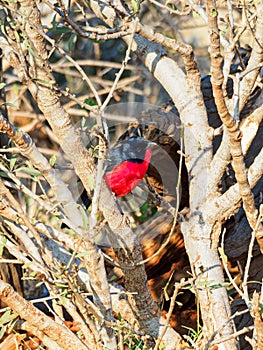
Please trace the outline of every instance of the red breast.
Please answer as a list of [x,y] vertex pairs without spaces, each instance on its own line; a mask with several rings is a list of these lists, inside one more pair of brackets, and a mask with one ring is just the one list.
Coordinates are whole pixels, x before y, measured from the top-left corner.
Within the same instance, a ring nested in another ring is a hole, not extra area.
[[152,149],[146,149],[143,161],[137,162],[133,160],[126,160],[116,166],[109,172],[104,175],[104,178],[106,182],[108,187],[119,197],[125,196],[129,193],[138,185],[145,175],[148,169],[152,153]]

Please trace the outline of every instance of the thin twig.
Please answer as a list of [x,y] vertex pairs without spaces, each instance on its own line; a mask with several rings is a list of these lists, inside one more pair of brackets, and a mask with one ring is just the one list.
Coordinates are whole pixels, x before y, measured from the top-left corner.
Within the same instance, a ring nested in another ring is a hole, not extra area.
[[193,284],[193,278],[179,283],[175,283],[174,286],[175,287],[170,303],[169,309],[167,314],[166,315],[165,325],[164,326],[157,340],[155,345],[154,350],[158,350],[161,342],[168,328],[171,316],[175,306],[176,299],[180,289],[190,284]]
[[[90,88],[93,93],[95,98],[98,105],[99,107],[101,104],[101,100],[96,90],[91,81],[85,72],[82,68],[71,56],[66,53],[66,51],[57,45],[55,40],[51,39],[45,32],[41,30],[33,23],[29,20],[28,19],[26,20],[30,22],[29,23],[39,35],[40,35],[48,42],[60,52],[66,59],[72,63],[74,67],[78,70],[81,75],[82,78],[87,84]],[[5,3],[5,7],[9,9],[10,11],[15,13],[20,16],[24,17],[23,13],[13,8],[6,4]]]
[[247,326],[249,327],[245,327],[238,331],[228,336],[222,337],[213,341],[210,343],[210,347],[217,344],[221,344],[221,343],[225,342],[234,338],[236,338],[240,335],[247,333],[254,329],[254,326]]
[[139,20],[137,16],[136,18],[133,25],[134,25],[131,37],[130,42],[126,51],[125,57],[121,67],[119,71],[116,75],[116,76],[115,80],[107,97],[103,103],[100,108],[100,112],[103,113],[106,107],[110,101],[116,88],[119,81],[124,71],[127,64],[130,59],[130,55],[133,41],[134,36],[137,30],[137,25]]
[[[222,326],[213,333],[207,342],[204,346],[203,350],[208,350],[210,348],[214,341],[214,339],[219,332],[230,322],[235,318],[239,316],[249,312],[249,309],[245,309],[247,310],[238,311],[230,317],[229,318]],[[235,332],[233,335],[236,334]]]
[[7,188],[4,184],[1,178],[0,179],[0,195],[5,196],[9,202],[12,208],[13,208],[17,211],[18,215],[22,220],[24,223],[32,233],[37,243],[40,248],[43,248],[42,242],[40,237],[37,231],[31,223],[28,218],[25,214],[23,210],[20,205],[12,194]]
[[[175,10],[170,7],[159,2],[155,0],[147,0],[151,3],[162,9],[166,10],[171,14],[175,14],[181,16],[185,16],[189,15],[192,11],[191,7],[190,7],[184,11]],[[170,3],[168,2],[167,2],[165,3]]]
[[63,20],[81,37],[93,40],[111,40],[121,38],[131,34],[131,32],[120,27],[112,28],[106,28],[86,26],[85,28],[80,27],[79,25],[70,18],[68,12],[63,5],[62,1],[56,1],[59,7],[55,6],[48,1],[44,1],[51,9],[58,13]]
[[[70,191],[67,186],[58,175],[54,168],[52,168],[50,164],[46,158],[39,152],[36,146],[33,141],[29,135],[18,130],[8,121],[4,117],[0,115],[0,128],[2,132],[6,133],[20,150],[21,154],[28,158],[32,163],[44,176],[47,181],[50,185],[59,203],[62,202],[65,211],[67,216],[73,224],[77,227],[81,225],[82,219],[81,215],[77,207],[77,205]],[[41,240],[39,239],[39,240],[41,244]]]
[[242,136],[240,130],[239,124],[231,115],[228,110],[222,88],[223,81],[224,79],[222,70],[223,58],[221,54],[219,30],[218,25],[218,16],[217,11],[214,7],[214,0],[207,0],[207,7],[208,23],[210,31],[209,39],[210,39],[211,74],[212,75],[211,80],[215,101],[219,115],[223,123],[227,130],[229,136],[230,150],[232,157],[232,165],[235,172],[235,176],[238,184],[240,195],[243,201],[243,206],[250,226],[254,231],[256,226],[257,226],[256,238],[263,253],[263,243],[261,238],[263,237],[263,228],[261,224],[257,225],[257,221],[258,215],[250,185],[248,179],[248,174],[244,159],[244,155],[242,150],[241,143]]
[[[227,275],[231,283],[234,287],[235,289],[241,297],[243,300],[244,298],[244,294],[240,288],[238,286],[235,281],[232,277],[229,270],[227,265],[227,261],[226,261],[224,256],[221,256],[221,260],[222,262]],[[222,250],[222,252],[223,250],[222,255],[226,254],[224,252],[224,239],[226,230],[225,228],[222,234],[221,244]],[[246,302],[246,304],[249,308],[249,303],[247,304]]]

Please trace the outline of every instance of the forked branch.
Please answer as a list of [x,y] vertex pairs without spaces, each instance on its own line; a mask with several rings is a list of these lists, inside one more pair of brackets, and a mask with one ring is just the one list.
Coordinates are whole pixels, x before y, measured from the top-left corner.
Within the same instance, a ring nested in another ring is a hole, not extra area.
[[[232,163],[239,189],[240,195],[242,199],[247,218],[252,230],[256,228],[258,213],[257,208],[256,210],[254,199],[248,179],[248,172],[245,165],[241,143],[242,135],[239,126],[239,124],[229,112],[225,100],[222,87],[224,78],[222,70],[223,62],[223,58],[221,54],[220,43],[219,30],[217,21],[218,17],[216,3],[212,0],[207,0],[207,10],[209,31],[211,66],[211,79],[214,97],[218,112],[221,119],[227,130],[229,137],[230,151],[232,158]],[[262,252],[263,252],[263,243],[262,239],[263,235],[263,228],[261,224],[256,233],[257,240]]]

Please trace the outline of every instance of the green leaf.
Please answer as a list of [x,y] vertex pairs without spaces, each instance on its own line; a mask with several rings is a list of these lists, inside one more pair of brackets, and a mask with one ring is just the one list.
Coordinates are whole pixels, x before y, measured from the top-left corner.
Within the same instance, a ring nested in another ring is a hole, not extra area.
[[6,244],[6,237],[4,236],[0,236],[0,257],[2,257],[4,248]]
[[60,299],[62,303],[62,305],[65,305],[67,301],[67,296],[66,298],[63,294],[62,296],[61,294]]
[[109,280],[111,282],[113,282],[117,280],[118,279],[119,279],[116,275],[112,275]]
[[6,324],[5,326],[2,326],[0,330],[0,341],[6,332],[7,328]]
[[22,268],[26,269],[27,268],[31,266],[32,262],[30,262],[32,261],[28,262],[23,265],[22,264]]
[[133,11],[135,14],[139,12],[141,5],[141,0],[131,0],[131,7]]
[[140,210],[143,214],[144,213],[147,211],[148,207],[148,203],[146,202],[141,206]]
[[82,218],[82,227],[85,228],[88,226],[88,217],[84,208],[80,205],[79,208],[81,212]]
[[9,310],[7,310],[0,318],[0,325],[3,325],[13,320],[18,317],[18,314],[14,313],[10,313],[12,312]]
[[165,288],[163,292],[164,294],[165,301],[169,301],[170,299],[170,297],[167,292]]
[[49,160],[49,162],[52,168],[55,164],[57,159],[55,154],[53,155],[52,156]]
[[86,102],[84,103],[90,106],[95,106],[96,105],[96,101],[94,99],[90,98],[86,98],[84,102]]
[[0,84],[0,90],[4,88],[6,85],[7,84],[3,82],[1,83]]
[[31,176],[41,176],[41,173],[37,170],[33,168],[24,167],[20,167],[20,168],[15,169],[15,171],[23,171],[27,174]]
[[122,317],[119,311],[118,314],[118,319],[121,323],[122,320]]
[[55,282],[55,286],[58,288],[68,288],[68,285],[64,283],[58,283],[60,282],[56,283]]
[[24,39],[23,43],[25,47],[31,55],[35,57],[35,53],[29,43],[27,39]]
[[18,105],[17,107],[15,104],[7,102],[0,104],[3,105],[13,108],[18,109]]
[[94,175],[91,174],[87,176],[87,181],[88,179],[89,186],[91,190],[94,189],[94,184],[95,186],[94,179]]
[[29,276],[34,278],[35,277],[37,276],[37,272],[33,271],[29,274]]
[[[82,329],[78,330],[80,331],[76,331],[78,332],[76,333],[80,339],[82,337],[83,333]],[[106,348],[105,347],[105,349],[106,349]]]
[[51,80],[47,81],[42,79],[34,79],[32,80],[36,82],[47,86],[51,86],[55,84],[56,83],[55,80]]
[[91,251],[84,251],[86,252],[82,252],[78,254],[76,254],[76,258],[79,258],[90,255]]
[[9,167],[10,167],[10,171],[13,171],[15,164],[17,160],[18,156],[16,153],[14,156],[13,154],[10,160],[10,164]]

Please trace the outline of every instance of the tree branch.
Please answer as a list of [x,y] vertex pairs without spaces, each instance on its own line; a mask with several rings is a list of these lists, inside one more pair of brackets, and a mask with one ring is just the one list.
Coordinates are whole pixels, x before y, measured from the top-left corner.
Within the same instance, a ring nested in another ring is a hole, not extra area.
[[80,339],[65,326],[57,323],[40,311],[34,307],[31,303],[27,301],[18,294],[14,290],[11,286],[1,280],[0,281],[0,299],[6,304],[22,318],[26,320],[32,327],[32,331],[37,330],[41,332],[52,340],[56,342],[62,349],[72,350],[77,348],[81,350],[86,350],[89,348],[84,345]]
[[[207,0],[207,8],[208,22],[210,33],[209,37],[210,39],[211,74],[212,75],[211,80],[215,101],[219,115],[227,130],[229,136],[230,150],[232,157],[232,164],[238,184],[241,198],[242,198],[244,208],[247,218],[252,230],[254,230],[257,224],[258,212],[255,206],[254,199],[248,180],[247,170],[245,165],[243,152],[242,151],[241,141],[242,137],[238,123],[230,114],[227,108],[222,88],[224,78],[223,77],[222,69],[223,59],[220,50],[220,40],[217,19],[217,9],[213,0]],[[263,236],[263,228],[261,224],[257,231],[256,236],[262,252],[263,252],[263,243],[261,239]]]
[[[263,59],[263,5],[261,0],[256,0],[254,3],[256,10],[256,14],[257,18],[256,23],[256,29],[255,34],[249,24],[253,36],[252,52],[248,62],[248,64],[244,73],[248,71],[249,73],[245,75],[240,84],[240,97],[239,110],[241,111],[244,107],[250,96],[253,89],[254,89],[255,83],[260,71],[260,65]],[[246,13],[246,8],[244,9],[245,13]]]

